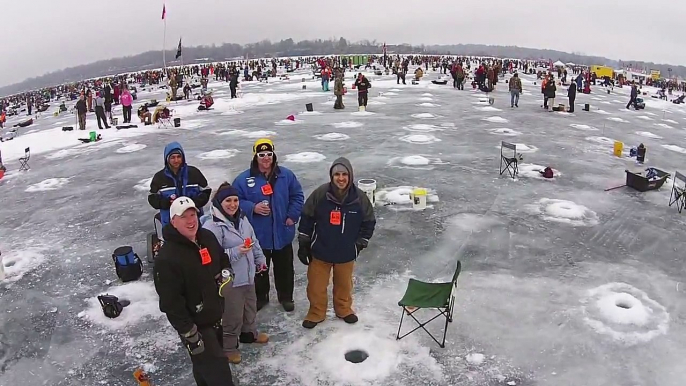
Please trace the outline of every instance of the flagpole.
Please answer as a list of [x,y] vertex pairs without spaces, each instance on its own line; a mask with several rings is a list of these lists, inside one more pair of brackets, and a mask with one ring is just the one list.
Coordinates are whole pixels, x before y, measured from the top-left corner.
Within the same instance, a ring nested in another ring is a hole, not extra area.
[[164,25],[163,44],[163,62],[165,73],[166,73],[166,30],[166,16],[164,19]]

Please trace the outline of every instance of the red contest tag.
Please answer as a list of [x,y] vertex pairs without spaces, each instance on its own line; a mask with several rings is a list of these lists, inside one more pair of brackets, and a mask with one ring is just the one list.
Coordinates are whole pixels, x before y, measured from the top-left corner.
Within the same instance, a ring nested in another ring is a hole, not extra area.
[[341,212],[337,210],[335,210],[330,212],[330,224],[333,225],[340,225],[341,223]]
[[261,189],[262,193],[267,196],[274,194],[271,186],[268,182],[267,184],[262,186]]
[[208,248],[201,248],[200,251],[201,261],[202,265],[207,265],[211,263],[212,261],[211,257],[207,249]]

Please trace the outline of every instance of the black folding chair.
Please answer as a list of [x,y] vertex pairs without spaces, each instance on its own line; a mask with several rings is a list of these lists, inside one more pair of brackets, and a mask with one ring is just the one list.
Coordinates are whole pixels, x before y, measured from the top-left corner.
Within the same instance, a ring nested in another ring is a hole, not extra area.
[[20,165],[20,171],[27,171],[31,168],[28,164],[30,157],[30,148],[28,147],[26,148],[25,149],[25,156],[20,158],[19,157]]
[[[670,196],[670,200],[669,204],[670,208],[675,203],[680,214],[686,205],[686,176],[677,171],[676,171],[674,176],[674,180],[672,190]],[[680,181],[682,183],[682,187],[677,186]]]
[[[398,303],[402,310],[400,323],[396,339],[399,340],[407,336],[420,329],[424,330],[441,348],[445,348],[445,340],[447,332],[448,323],[453,322],[453,312],[458,281],[458,277],[461,271],[461,264],[459,259],[451,282],[445,283],[430,283],[424,282],[414,279],[410,279],[405,293],[403,297]],[[437,338],[426,329],[427,324],[442,316],[445,318],[445,322],[442,341],[439,342]],[[433,309],[439,312],[430,319],[422,323],[413,315],[421,309]],[[405,314],[411,317],[419,326],[401,336],[400,334]]]
[[[518,174],[518,157],[516,151],[516,145],[503,141],[502,140],[500,151],[500,176],[507,170],[511,176],[514,180]],[[513,151],[512,156],[507,156],[503,153],[504,149],[509,149]]]

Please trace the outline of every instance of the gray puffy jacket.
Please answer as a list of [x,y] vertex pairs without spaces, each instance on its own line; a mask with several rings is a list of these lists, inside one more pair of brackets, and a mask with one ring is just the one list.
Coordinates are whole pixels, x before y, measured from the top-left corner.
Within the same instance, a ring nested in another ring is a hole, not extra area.
[[[256,237],[254,230],[247,218],[241,214],[238,229],[218,210],[212,205],[209,215],[202,218],[203,227],[211,231],[225,250],[231,263],[232,270],[235,274],[233,286],[236,287],[254,284],[254,279],[256,272],[256,267],[266,263],[266,258]],[[254,243],[252,249],[246,254],[241,254],[238,249],[244,244],[244,240],[249,237]]]

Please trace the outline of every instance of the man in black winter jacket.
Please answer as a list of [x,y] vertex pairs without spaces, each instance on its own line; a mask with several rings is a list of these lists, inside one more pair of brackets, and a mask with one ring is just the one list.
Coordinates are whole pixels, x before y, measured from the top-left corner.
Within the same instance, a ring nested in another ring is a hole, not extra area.
[[371,84],[367,78],[361,73],[359,73],[357,78],[354,84],[358,91],[358,104],[361,108],[363,106],[366,108],[368,100],[368,89],[371,88]]
[[223,285],[231,285],[232,276],[229,270],[230,264],[228,257],[212,232],[199,226],[197,206],[189,197],[179,197],[172,204],[170,210],[171,223],[163,228],[165,242],[156,259],[154,267],[154,284],[159,297],[159,310],[165,313],[172,327],[179,333],[182,342],[189,352],[193,368],[193,376],[198,386],[234,386],[228,359],[223,355],[221,323],[224,302],[220,295]]
[[299,245],[298,256],[302,263],[308,266],[307,279],[308,277],[307,294],[310,305],[308,313],[302,325],[310,330],[326,318],[328,296],[327,293],[330,275],[333,269],[333,298],[335,315],[351,325],[359,320],[352,308],[353,299],[352,294],[353,287],[352,278],[355,261],[362,250],[367,247],[369,240],[373,234],[376,222],[373,207],[366,194],[354,185],[353,169],[347,158],[338,158],[330,168],[330,182],[322,185],[309,196],[303,208],[299,225]]

